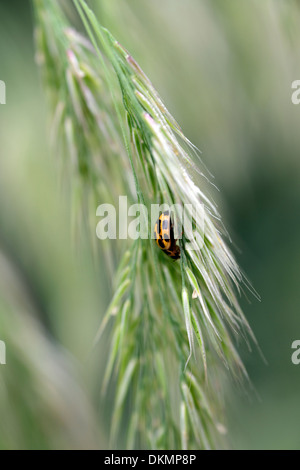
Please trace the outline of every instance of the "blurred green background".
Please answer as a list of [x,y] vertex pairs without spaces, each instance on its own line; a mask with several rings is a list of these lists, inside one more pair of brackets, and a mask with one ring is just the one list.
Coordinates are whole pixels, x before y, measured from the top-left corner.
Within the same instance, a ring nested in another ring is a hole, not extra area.
[[[284,0],[184,0],[96,0],[92,3],[100,19],[140,63],[188,138],[201,149],[203,161],[212,173],[219,192],[212,187],[211,191],[233,240],[233,248],[242,268],[263,299],[259,303],[248,293],[250,303],[243,297],[241,303],[267,361],[267,366],[255,349],[251,354],[241,345],[240,350],[255,389],[246,393],[232,386],[226,396],[229,442],[234,449],[300,449],[300,367],[291,363],[291,343],[300,337],[300,249],[300,183],[300,107],[291,103],[291,82],[300,78],[300,2]],[[90,343],[108,300],[100,269],[95,271],[88,241],[82,238],[75,257],[71,244],[69,202],[61,197],[57,164],[49,152],[46,105],[38,71],[34,60],[33,23],[30,1],[24,0],[0,0],[0,79],[6,81],[7,105],[0,105],[0,337],[7,344],[7,366],[0,366],[0,448],[106,447],[107,424],[99,409],[98,385],[106,350],[105,346],[89,361]]]

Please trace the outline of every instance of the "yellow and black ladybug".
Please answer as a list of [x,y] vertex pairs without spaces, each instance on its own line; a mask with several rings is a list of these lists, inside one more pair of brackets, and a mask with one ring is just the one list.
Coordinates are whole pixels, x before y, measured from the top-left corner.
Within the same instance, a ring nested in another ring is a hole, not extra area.
[[176,241],[178,241],[174,238],[174,234],[173,223],[169,211],[164,211],[159,217],[155,225],[154,230],[154,234],[156,242],[160,249],[169,256],[173,259],[176,260],[180,258],[180,248],[176,245]]

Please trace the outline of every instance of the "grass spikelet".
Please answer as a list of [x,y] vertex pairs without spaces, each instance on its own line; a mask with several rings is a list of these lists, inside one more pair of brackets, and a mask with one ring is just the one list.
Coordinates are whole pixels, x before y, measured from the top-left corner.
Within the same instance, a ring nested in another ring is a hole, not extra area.
[[[130,201],[142,203],[148,210],[145,221],[150,222],[152,204],[167,204],[174,207],[174,225],[179,228],[184,207],[184,230],[180,242],[181,260],[177,262],[167,258],[157,247],[152,238],[153,226],[148,222],[148,239],[116,240],[113,251],[108,240],[103,245],[102,254],[115,287],[111,302],[103,319],[96,340],[100,339],[109,322],[113,323],[110,352],[103,385],[104,393],[115,392],[115,403],[112,415],[111,447],[174,449],[219,448],[223,440],[219,421],[220,405],[218,396],[214,391],[215,376],[225,365],[238,380],[248,376],[235,349],[234,336],[253,335],[237,301],[243,276],[225,241],[224,231],[219,213],[206,191],[207,179],[196,149],[184,135],[176,121],[168,111],[150,81],[130,54],[99,22],[84,0],[73,0],[89,38],[85,38],[71,28],[62,12],[53,3],[46,9],[44,0],[36,0],[39,57],[43,58],[42,63],[47,87],[51,90],[51,100],[59,152],[67,155],[70,182],[76,181],[81,191],[76,203],[81,206],[83,218],[87,210],[89,224],[92,215],[90,199],[116,204],[118,195],[127,195]],[[48,28],[52,17],[60,18],[55,28]],[[127,433],[122,432],[124,422]],[[53,72],[53,63],[58,63]]]

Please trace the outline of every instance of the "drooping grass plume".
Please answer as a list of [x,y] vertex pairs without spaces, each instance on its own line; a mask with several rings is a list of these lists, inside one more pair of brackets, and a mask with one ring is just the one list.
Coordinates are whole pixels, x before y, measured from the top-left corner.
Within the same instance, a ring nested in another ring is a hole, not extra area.
[[[197,152],[168,111],[148,78],[130,54],[101,25],[84,0],[73,0],[88,35],[88,39],[71,29],[58,3],[36,0],[38,56],[43,67],[46,88],[51,91],[51,104],[54,117],[54,137],[60,155],[67,159],[66,167],[73,170],[68,179],[75,182],[76,210],[81,206],[83,216],[88,214],[89,223],[96,224],[93,214],[98,203],[116,203],[119,195],[127,195],[129,200],[145,205],[150,215],[152,204],[175,205],[175,223],[180,220],[180,208],[188,205],[183,235],[179,242],[181,253],[180,261],[174,262],[159,251],[151,237],[153,228],[148,217],[148,239],[120,240],[112,246],[108,240],[101,250],[114,284],[114,295],[105,315],[96,339],[100,339],[111,319],[113,327],[109,357],[103,383],[103,394],[115,389],[115,399],[111,427],[111,445],[160,449],[176,449],[215,448],[221,446],[223,430],[219,396],[222,385],[222,363],[240,381],[247,375],[235,347],[234,336],[253,337],[251,330],[239,306],[236,294],[240,292],[243,277],[225,241],[220,217],[214,204],[202,188],[208,185]],[[193,250],[188,244],[194,239]]]

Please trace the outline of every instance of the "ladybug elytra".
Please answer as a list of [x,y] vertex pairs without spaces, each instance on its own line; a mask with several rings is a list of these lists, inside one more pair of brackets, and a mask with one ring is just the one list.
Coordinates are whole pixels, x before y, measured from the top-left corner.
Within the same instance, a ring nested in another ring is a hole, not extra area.
[[176,241],[178,241],[174,238],[174,234],[173,223],[169,211],[166,211],[161,214],[156,222],[154,229],[154,234],[156,242],[160,249],[169,256],[173,259],[176,260],[180,258],[180,248],[176,245]]

